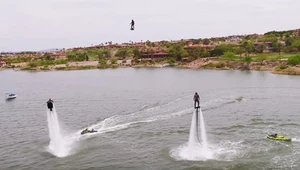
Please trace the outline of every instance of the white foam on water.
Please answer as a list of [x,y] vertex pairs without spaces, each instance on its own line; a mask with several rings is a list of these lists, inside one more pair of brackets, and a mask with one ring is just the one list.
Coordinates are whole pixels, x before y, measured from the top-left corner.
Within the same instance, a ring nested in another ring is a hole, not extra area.
[[205,127],[205,123],[203,115],[201,108],[199,109],[201,138],[201,140],[199,137],[197,132],[198,130],[196,121],[198,121],[196,116],[196,112],[193,113],[191,124],[189,137],[189,141],[186,143],[178,147],[171,150],[170,152],[170,156],[177,160],[203,161],[210,160],[218,160],[229,161],[236,157],[240,155],[239,150],[241,144],[242,146],[241,141],[237,142],[229,142],[231,141],[226,142],[224,141],[220,143],[220,146],[215,145],[208,142],[207,135]]
[[69,155],[71,151],[73,142],[68,140],[62,135],[61,131],[61,127],[59,123],[57,113],[54,105],[53,110],[51,113],[48,109],[47,112],[47,117],[49,134],[50,142],[47,150],[52,154],[58,157],[64,157]]
[[195,145],[191,146],[190,147],[188,142],[178,147],[171,150],[170,152],[170,156],[176,160],[203,161],[212,160],[231,161],[236,158],[239,157],[243,157],[243,153],[239,150],[241,150],[241,142],[236,142],[224,141],[218,145],[208,144],[208,148],[204,148],[200,143],[196,143]]
[[213,150],[209,146],[207,141],[207,137],[205,127],[203,115],[201,109],[200,109],[198,114],[200,114],[200,118],[201,142],[198,135],[198,131],[197,122],[197,113],[195,112],[194,111],[191,123],[189,139],[188,143],[182,145],[178,148],[171,151],[171,156],[178,160],[187,160],[198,161],[200,160],[204,161],[210,159],[215,159]]

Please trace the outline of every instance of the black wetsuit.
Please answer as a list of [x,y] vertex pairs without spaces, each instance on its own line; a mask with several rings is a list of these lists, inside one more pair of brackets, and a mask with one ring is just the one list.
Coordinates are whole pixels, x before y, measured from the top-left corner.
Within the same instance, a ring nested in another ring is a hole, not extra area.
[[132,20],[131,25],[131,30],[134,30],[134,24],[135,24],[134,20]]
[[47,103],[48,110],[49,108],[50,110],[51,112],[53,108],[53,104],[51,100],[50,99]]
[[[198,94],[195,94],[194,97],[194,105],[195,109],[196,107],[200,107],[199,101],[199,97],[200,98]],[[196,102],[198,105],[196,106]]]

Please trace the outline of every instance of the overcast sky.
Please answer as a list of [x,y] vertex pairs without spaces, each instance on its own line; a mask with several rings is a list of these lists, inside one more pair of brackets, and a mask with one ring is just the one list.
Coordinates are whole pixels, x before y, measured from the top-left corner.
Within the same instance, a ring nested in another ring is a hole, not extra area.
[[[274,30],[286,30],[300,28],[300,0],[187,0],[80,0],[0,0],[0,51],[40,50],[54,48],[65,48],[95,45],[103,42],[111,41],[119,43],[123,42],[147,40],[153,41],[160,40],[171,40],[193,38],[201,38],[253,33],[263,33]],[[135,31],[130,31],[130,23],[132,18],[136,21]]]

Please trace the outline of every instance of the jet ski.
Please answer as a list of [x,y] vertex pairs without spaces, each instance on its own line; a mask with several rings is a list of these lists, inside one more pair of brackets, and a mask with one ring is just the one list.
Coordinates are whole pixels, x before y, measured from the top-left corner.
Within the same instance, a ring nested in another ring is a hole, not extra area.
[[276,135],[268,135],[267,138],[273,140],[287,141],[291,141],[291,138],[290,137],[286,137],[275,134]]
[[88,133],[92,133],[97,132],[97,131],[93,129],[92,130],[88,130],[87,128],[85,129],[81,132],[81,135]]

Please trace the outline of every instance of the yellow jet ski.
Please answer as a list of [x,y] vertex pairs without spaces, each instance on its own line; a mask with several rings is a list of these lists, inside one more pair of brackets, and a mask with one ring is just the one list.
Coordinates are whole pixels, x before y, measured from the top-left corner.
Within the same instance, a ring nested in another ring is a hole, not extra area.
[[280,136],[276,134],[272,135],[268,135],[267,138],[270,139],[274,140],[287,141],[291,141],[291,138],[289,137]]

